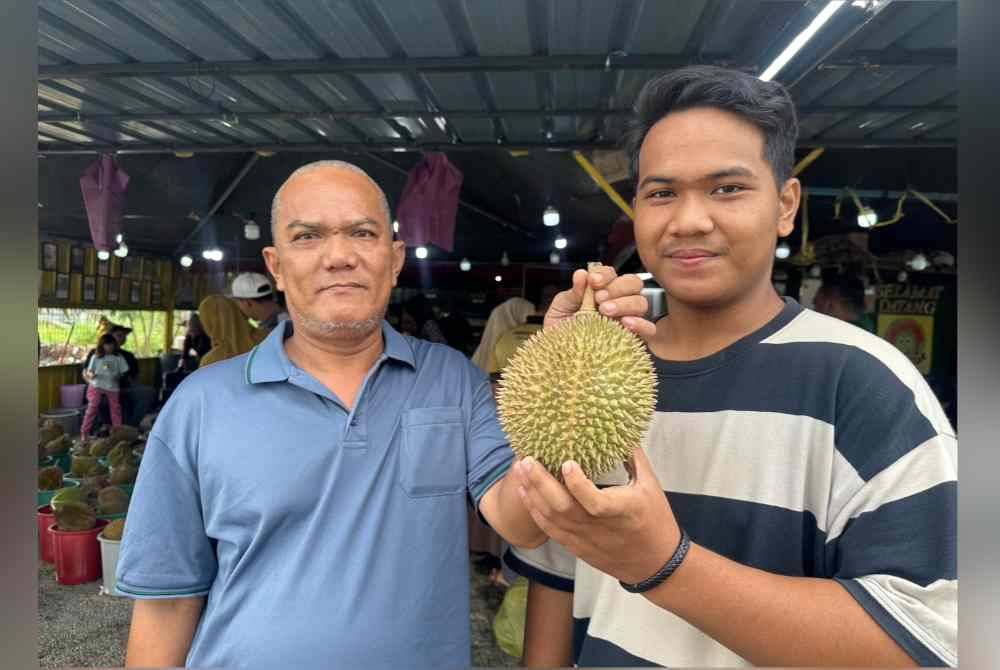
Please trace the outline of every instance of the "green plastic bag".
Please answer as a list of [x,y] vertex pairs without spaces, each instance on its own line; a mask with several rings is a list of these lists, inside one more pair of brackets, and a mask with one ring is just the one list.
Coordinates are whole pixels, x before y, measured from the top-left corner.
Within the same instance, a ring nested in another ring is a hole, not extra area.
[[497,614],[493,622],[493,633],[500,648],[509,655],[517,659],[521,659],[523,652],[527,597],[528,593],[528,580],[524,577],[518,577],[507,590]]

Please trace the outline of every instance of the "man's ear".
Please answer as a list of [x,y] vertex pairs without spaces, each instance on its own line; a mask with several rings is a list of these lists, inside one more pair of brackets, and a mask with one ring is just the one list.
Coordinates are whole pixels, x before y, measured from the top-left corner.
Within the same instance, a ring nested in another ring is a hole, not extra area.
[[392,274],[392,285],[394,288],[397,284],[398,277],[405,263],[405,252],[406,248],[404,242],[400,240],[396,240],[392,242]]
[[783,186],[779,194],[779,216],[777,224],[777,237],[786,237],[790,235],[794,229],[795,216],[799,207],[801,196],[801,183],[798,179],[793,177],[787,180]]
[[276,247],[273,246],[263,247],[262,254],[268,270],[275,280],[277,290],[284,292],[285,288],[281,271],[280,256]]

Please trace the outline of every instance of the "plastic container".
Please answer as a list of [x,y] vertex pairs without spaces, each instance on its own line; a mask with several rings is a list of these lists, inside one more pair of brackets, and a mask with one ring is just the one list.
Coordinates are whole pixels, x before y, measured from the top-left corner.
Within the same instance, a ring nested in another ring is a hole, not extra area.
[[[53,490],[41,490],[37,491],[37,506],[40,507],[49,505],[53,496],[61,489],[57,489]],[[64,477],[64,484],[62,488],[74,488],[79,486],[79,482],[68,480]]]
[[57,457],[53,457],[54,463],[62,469],[64,473],[70,473],[72,462],[72,456],[68,451]]
[[65,585],[73,585],[96,581],[102,577],[101,556],[100,545],[97,538],[107,522],[98,518],[96,527],[85,531],[61,531],[54,522],[48,529],[53,538],[56,578],[58,583]]
[[79,435],[81,428],[82,421],[81,410],[78,408],[71,408],[61,407],[45,412],[40,415],[43,420],[51,420],[60,425],[66,434],[72,436]]
[[60,400],[63,408],[78,408],[84,406],[85,395],[87,384],[70,384],[60,386]]
[[42,561],[50,564],[54,562],[54,550],[53,539],[48,529],[55,524],[55,518],[50,505],[38,506],[37,513],[38,539],[39,541],[39,556]]
[[124,596],[116,590],[116,570],[120,549],[121,540],[110,540],[105,538],[102,533],[97,536],[100,546],[100,550],[103,578],[101,594],[118,597]]

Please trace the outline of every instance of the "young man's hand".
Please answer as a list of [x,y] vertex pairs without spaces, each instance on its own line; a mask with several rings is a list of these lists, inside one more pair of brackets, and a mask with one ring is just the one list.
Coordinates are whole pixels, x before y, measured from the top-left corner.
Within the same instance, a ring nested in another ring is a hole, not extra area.
[[536,462],[525,459],[514,466],[516,480],[524,503],[538,527],[576,556],[598,570],[627,583],[637,583],[655,574],[669,560],[679,543],[680,531],[663,490],[644,452],[636,448],[631,466],[634,477],[628,484],[600,489],[585,476],[577,464],[569,461],[563,465],[564,486]]
[[618,277],[614,267],[602,266],[590,271],[580,269],[574,272],[572,288],[556,295],[544,318],[544,327],[548,328],[574,315],[580,308],[588,282],[594,293],[595,302],[601,314],[617,320],[626,328],[645,340],[655,334],[656,326],[644,318],[648,308],[648,301],[640,294],[644,283],[637,275],[629,274]]

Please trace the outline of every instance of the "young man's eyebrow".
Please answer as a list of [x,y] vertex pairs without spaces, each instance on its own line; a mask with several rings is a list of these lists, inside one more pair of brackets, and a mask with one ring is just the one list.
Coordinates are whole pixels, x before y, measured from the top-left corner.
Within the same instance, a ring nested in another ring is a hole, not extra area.
[[[746,167],[742,166],[732,166],[712,172],[699,179],[693,181],[699,181],[703,179],[714,180],[731,177],[739,177],[752,178],[756,176],[753,171]],[[639,184],[640,189],[649,184],[654,184],[671,185],[680,181],[676,178],[668,175],[658,175],[654,174],[646,177]]]

